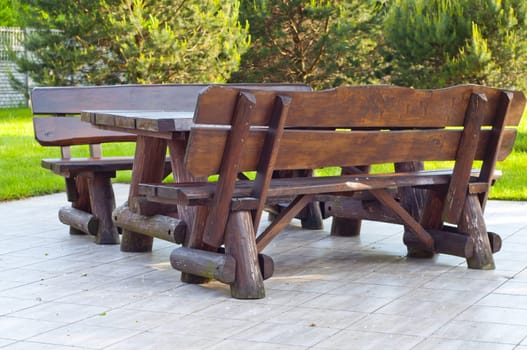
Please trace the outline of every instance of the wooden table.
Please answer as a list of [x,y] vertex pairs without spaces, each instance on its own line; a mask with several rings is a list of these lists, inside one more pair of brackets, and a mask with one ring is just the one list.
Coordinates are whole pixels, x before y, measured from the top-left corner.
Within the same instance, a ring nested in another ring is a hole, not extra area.
[[[163,111],[137,111],[94,110],[81,112],[81,119],[103,129],[129,132],[137,135],[135,155],[128,201],[129,208],[133,211],[139,211],[138,204],[133,200],[138,194],[138,183],[157,183],[162,181],[165,174],[164,164],[168,147],[170,157],[174,181],[189,182],[200,180],[192,177],[184,170],[183,161],[189,131],[192,124],[193,112]],[[121,250],[127,252],[147,252],[152,250],[153,237],[123,229],[121,243]],[[187,231],[191,232],[194,219],[194,210],[182,207],[178,208],[179,218],[187,224]]]

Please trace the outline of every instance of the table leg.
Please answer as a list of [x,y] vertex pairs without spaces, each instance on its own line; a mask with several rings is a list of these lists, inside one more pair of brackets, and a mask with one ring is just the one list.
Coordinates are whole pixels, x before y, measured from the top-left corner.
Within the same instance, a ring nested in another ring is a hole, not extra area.
[[[131,210],[136,211],[133,203],[133,199],[138,193],[138,187],[139,183],[157,183],[162,181],[164,174],[164,165],[166,156],[167,140],[143,136],[137,136],[136,148],[128,202]],[[125,252],[148,252],[152,250],[153,241],[153,237],[144,235],[127,230],[123,230],[121,241],[121,250]]]
[[[431,217],[423,218],[423,211],[425,207],[426,194],[425,190],[407,187],[399,189],[400,203],[414,218],[422,223],[424,227],[429,228],[432,226],[432,222],[427,222],[427,220],[433,221]],[[395,163],[395,172],[414,172],[424,170],[424,166],[423,162],[404,162],[404,163]],[[407,254],[409,257],[430,258],[434,256],[434,252],[414,246],[411,244],[407,244]],[[415,240],[414,234],[405,226],[403,237],[403,242],[411,242]],[[431,194],[428,200],[432,200],[433,196]]]
[[[333,236],[352,237],[360,235],[362,220],[360,219],[340,217],[332,217],[331,235]],[[369,173],[371,166],[367,165],[366,166],[348,167],[343,167],[341,171],[341,175],[350,175],[360,173]]]
[[[202,207],[180,206],[178,204],[177,209],[179,219],[185,222],[187,226],[187,233],[185,241],[183,245],[189,248],[212,251],[217,250],[206,246],[203,242],[203,233],[206,220],[208,213],[208,207]],[[188,182],[205,181],[207,178],[196,178],[187,172],[183,162],[186,145],[186,140],[171,140],[167,143],[169,149],[174,182]],[[181,278],[182,282],[197,284],[209,282],[207,278],[202,277],[183,272]]]

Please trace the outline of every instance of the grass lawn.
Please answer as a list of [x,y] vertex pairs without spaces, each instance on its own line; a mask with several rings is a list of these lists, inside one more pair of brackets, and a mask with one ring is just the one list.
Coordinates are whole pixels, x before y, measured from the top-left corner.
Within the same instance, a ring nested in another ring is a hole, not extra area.
[[[42,158],[55,158],[60,156],[58,147],[42,147],[34,139],[33,135],[31,111],[27,108],[18,108],[16,109],[0,109],[0,201],[17,199],[63,191],[64,187],[64,179],[39,166]],[[527,116],[523,117],[513,153],[508,157],[506,161],[498,164],[498,168],[503,171],[503,176],[492,189],[490,195],[491,199],[527,200]],[[103,154],[116,156],[133,154],[134,145],[129,143],[121,143],[119,144],[105,145]],[[86,156],[88,152],[87,147],[73,148],[73,156]],[[115,181],[126,182],[130,179],[130,172],[119,172]]]

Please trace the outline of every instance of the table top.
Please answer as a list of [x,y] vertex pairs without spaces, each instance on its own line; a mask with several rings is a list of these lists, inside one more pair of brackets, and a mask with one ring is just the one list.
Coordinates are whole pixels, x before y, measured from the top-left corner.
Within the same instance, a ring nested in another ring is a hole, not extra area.
[[138,132],[142,131],[149,132],[187,132],[194,125],[193,120],[194,112],[182,111],[128,110],[90,110],[81,112],[81,120],[88,122],[98,127],[115,130],[134,132]]

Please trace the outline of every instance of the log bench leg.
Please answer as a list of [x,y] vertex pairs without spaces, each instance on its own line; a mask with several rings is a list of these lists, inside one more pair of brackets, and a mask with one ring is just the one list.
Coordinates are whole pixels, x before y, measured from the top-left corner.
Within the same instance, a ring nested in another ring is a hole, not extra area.
[[476,269],[490,270],[495,268],[495,264],[493,258],[492,249],[486,227],[480,202],[477,195],[471,195],[467,196],[460,221],[458,225],[460,231],[466,233],[472,237],[474,241],[474,252],[472,257],[467,259],[467,264],[469,268]]
[[115,225],[112,220],[112,213],[115,208],[115,197],[111,182],[112,175],[95,173],[89,182],[89,190],[92,214],[98,219],[98,229],[96,237],[96,244],[119,244],[119,233]]
[[225,236],[225,253],[233,256],[236,261],[236,267],[235,280],[231,285],[231,293],[232,297],[240,299],[260,299],[265,297],[265,292],[262,275],[260,271],[258,260],[258,255],[251,213],[247,211],[240,211],[236,212],[231,212],[227,225]]
[[[68,201],[72,202],[71,207],[89,213],[91,213],[90,197],[89,192],[89,179],[84,176],[78,176],[74,178],[66,178],[66,186]],[[69,231],[71,235],[85,235],[86,233],[74,227],[70,226]]]

